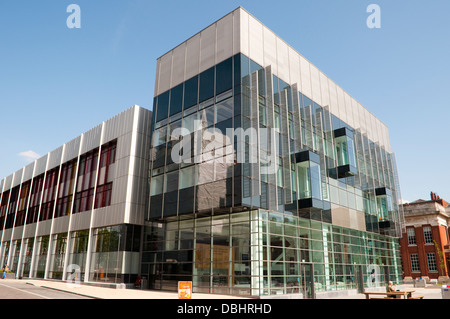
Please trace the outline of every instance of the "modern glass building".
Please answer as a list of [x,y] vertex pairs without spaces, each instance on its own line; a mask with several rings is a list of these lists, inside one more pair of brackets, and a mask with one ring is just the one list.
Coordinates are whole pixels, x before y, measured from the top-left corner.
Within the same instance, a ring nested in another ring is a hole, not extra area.
[[399,191],[394,153],[390,149],[388,127],[301,55],[242,8],[238,8],[157,59],[157,67],[152,125],[149,203],[143,239],[141,275],[146,277],[149,289],[175,290],[178,280],[193,281],[194,292],[220,293],[260,297],[279,295],[309,298],[320,298],[336,292],[349,293],[370,286],[383,286],[388,279],[400,282],[402,273],[399,245],[403,220],[399,205]]
[[395,157],[390,148],[388,127],[301,55],[246,11],[240,7],[157,59],[153,112],[135,106],[106,121],[0,181],[0,262],[14,271],[17,277],[59,280],[71,280],[75,277],[85,283],[133,284],[140,275],[145,289],[176,290],[178,281],[192,281],[194,291],[257,297],[323,298],[337,293],[348,294],[369,287],[382,287],[388,279],[401,283],[402,271],[399,244],[403,225]]

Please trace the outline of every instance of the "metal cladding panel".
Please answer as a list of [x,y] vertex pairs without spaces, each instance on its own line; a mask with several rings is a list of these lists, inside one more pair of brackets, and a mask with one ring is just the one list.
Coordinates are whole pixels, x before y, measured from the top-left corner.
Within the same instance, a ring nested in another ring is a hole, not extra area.
[[233,55],[233,15],[227,15],[222,19],[217,22],[216,37],[217,37],[216,44],[216,61],[219,62],[225,60]]
[[116,160],[119,160],[126,157],[130,156],[133,145],[132,146],[133,140],[133,134],[134,133],[130,132],[128,134],[122,135],[117,138],[117,143]]
[[24,230],[24,226],[20,226],[18,227],[14,227],[14,232],[12,234],[12,238],[10,239],[14,240],[17,240],[22,238],[23,230]]
[[105,122],[104,123],[102,142],[103,144],[112,141],[118,137],[128,133],[132,131],[134,123],[134,119],[136,112],[136,107],[132,107],[117,115]]
[[329,102],[330,102],[329,106],[329,110],[332,114],[337,115],[339,111],[338,102],[338,95],[336,85],[333,81],[329,80]]
[[4,187],[3,192],[4,192],[11,189],[12,188],[13,174],[12,174],[8,176],[4,179],[5,183],[4,181]]
[[317,103],[320,105],[323,105],[321,95],[320,83],[319,74],[320,72],[314,65],[310,64],[311,79],[312,95],[312,99]]
[[49,153],[49,158],[47,166],[47,170],[53,169],[61,164],[63,150],[64,148],[64,146],[62,146]]
[[71,219],[70,230],[73,231],[89,229],[90,225],[92,211],[88,211],[80,213],[74,214],[73,213]]
[[289,81],[290,79],[289,66],[289,57],[288,46],[284,41],[277,37],[276,37],[277,59],[277,64],[278,68],[277,73],[278,77],[284,80],[285,81]]
[[34,237],[35,236],[37,224],[33,223],[35,224],[27,224],[25,228],[25,230],[23,234],[23,237],[26,238]]
[[175,86],[181,83],[185,80],[185,74],[186,52],[186,44],[184,43],[177,47],[173,50],[171,82],[171,87]]
[[290,47],[288,47],[289,60],[290,72],[290,83],[297,86],[296,89],[301,91],[301,83],[300,64],[299,57],[297,53]]
[[171,76],[172,60],[172,51],[165,55],[160,58],[160,62],[159,77],[158,81],[159,83],[158,90],[158,94],[160,94],[170,89]]
[[42,157],[36,160],[35,170],[34,172],[34,176],[37,176],[41,174],[45,173],[47,165],[48,154],[47,154]]
[[52,231],[52,233],[60,233],[67,232],[69,228],[69,222],[70,216],[63,216],[53,220]]
[[240,25],[241,13],[242,10],[237,10],[233,12],[233,55],[237,54],[241,52],[241,45],[240,41],[241,27]]
[[264,58],[263,35],[263,27],[256,19],[251,16],[249,16],[248,26],[249,30],[249,54],[251,57],[251,59],[260,65],[264,65]]
[[81,135],[65,144],[65,147],[62,159],[63,164],[64,163],[78,157],[80,149],[81,137]]
[[13,176],[12,187],[15,187],[21,184],[22,180],[23,170],[23,168],[14,173]]
[[249,17],[248,13],[242,10],[239,13],[239,29],[240,33],[239,36],[240,40],[239,42],[240,52],[249,57]]
[[277,56],[276,52],[277,46],[277,42],[276,37],[271,31],[266,28],[263,29],[264,45],[264,67],[270,65],[271,67],[272,74],[277,75],[278,73]]
[[216,35],[216,23],[207,28],[202,31],[200,35],[201,36],[200,51],[200,63],[199,72],[202,72],[214,66],[216,61],[215,60]]
[[330,104],[329,86],[329,82],[328,79],[323,73],[319,73],[320,82],[322,101],[322,105],[323,107],[331,105]]
[[8,229],[3,230],[2,237],[3,241],[9,241],[11,239],[12,233],[12,228]]
[[79,153],[83,154],[92,150],[100,146],[101,140],[102,125],[99,125],[94,128],[83,134],[83,138],[81,152]]
[[103,227],[113,225],[122,224],[126,222],[125,216],[127,207],[126,203],[121,203],[98,209],[97,208],[94,212],[92,223],[92,228]]
[[5,179],[2,179],[0,182],[0,192],[4,191],[3,190],[3,186],[5,181]]
[[52,220],[47,220],[45,221],[39,222],[37,230],[37,232],[36,236],[40,236],[49,235],[51,232],[51,228]]
[[[199,73],[200,50],[200,34],[198,34],[187,40],[186,45],[186,55],[185,76],[186,80],[191,78]],[[158,94],[163,93],[163,90],[159,89]]]
[[310,98],[312,97],[311,81],[310,72],[310,64],[304,57],[300,56],[300,63],[301,79],[302,85],[301,90],[302,93]]
[[[33,162],[24,167],[23,181],[27,181],[32,179],[35,165],[35,162]],[[0,189],[1,191],[1,186]]]
[[112,205],[123,203],[127,201],[129,189],[128,180],[128,175],[124,175],[124,176],[119,177],[114,180],[113,185],[111,197],[111,205],[114,206]]

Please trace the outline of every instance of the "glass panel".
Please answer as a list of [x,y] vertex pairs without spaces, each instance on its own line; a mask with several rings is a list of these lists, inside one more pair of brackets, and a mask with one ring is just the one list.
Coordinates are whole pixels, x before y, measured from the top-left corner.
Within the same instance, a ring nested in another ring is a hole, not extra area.
[[216,94],[219,94],[228,90],[232,88],[232,58],[230,58],[220,63],[216,66]]
[[169,99],[169,91],[166,92],[158,96],[157,111],[157,116],[156,121],[158,122],[168,117]]
[[183,84],[181,84],[171,89],[170,106],[170,116],[171,116],[180,112],[181,112],[182,108],[183,96]]
[[197,104],[198,100],[198,76],[196,76],[184,82],[184,109],[186,109],[192,106]]
[[199,98],[199,102],[201,102],[213,97],[214,95],[214,67],[205,71],[200,74],[200,81]]

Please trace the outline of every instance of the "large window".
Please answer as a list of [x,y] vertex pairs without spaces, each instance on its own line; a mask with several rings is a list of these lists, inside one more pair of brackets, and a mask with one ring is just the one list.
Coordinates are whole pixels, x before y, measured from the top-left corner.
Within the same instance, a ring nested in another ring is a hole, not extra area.
[[115,176],[115,163],[117,143],[115,141],[103,146],[102,147],[97,186],[95,204],[95,208],[100,208],[108,206],[111,204],[111,196],[112,192],[113,180]]
[[431,227],[429,226],[425,226],[424,228],[423,226],[424,238],[425,244],[433,244],[433,240]]
[[27,219],[26,223],[28,224],[37,222],[39,213],[39,209],[41,201],[41,198],[44,181],[44,174],[42,174],[34,178],[32,183],[33,183],[30,200],[29,203],[29,207],[27,215]]
[[16,212],[17,203],[19,195],[20,186],[17,186],[11,190],[10,200],[8,208],[7,217],[6,215],[5,229],[8,229],[13,227],[15,214]]
[[72,205],[74,188],[77,163],[77,159],[67,163],[62,166],[61,175],[59,186],[58,196],[55,215],[55,218],[58,217],[69,215],[71,211]]
[[77,184],[74,207],[74,213],[78,213],[92,209],[94,194],[95,181],[97,168],[98,156],[98,149],[97,149],[86,154],[81,157],[78,172]]
[[411,245],[416,245],[416,241],[415,230],[414,228],[408,228],[407,230],[408,244]]
[[427,257],[428,269],[430,272],[436,272],[437,270],[436,256],[435,253],[427,253]]
[[40,221],[44,221],[52,218],[54,209],[58,177],[59,175],[59,167],[47,172],[43,192],[43,196],[39,219]]
[[411,266],[412,272],[420,272],[420,268],[418,254],[411,254],[410,257],[411,262]]
[[27,203],[30,192],[31,181],[29,181],[24,183],[23,182],[20,195],[19,200],[16,217],[15,226],[20,226],[24,225],[25,221],[25,217],[27,205]]
[[0,229],[3,229],[4,225],[5,218],[7,210],[9,198],[10,191],[9,190],[3,193],[1,202],[0,207]]

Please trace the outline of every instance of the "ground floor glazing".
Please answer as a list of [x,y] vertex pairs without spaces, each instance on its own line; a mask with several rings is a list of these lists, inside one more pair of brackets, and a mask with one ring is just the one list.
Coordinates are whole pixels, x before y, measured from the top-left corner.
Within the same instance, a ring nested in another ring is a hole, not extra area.
[[300,293],[307,297],[313,293],[339,290],[358,289],[363,286],[383,286],[388,279],[401,283],[402,273],[398,239],[373,233],[350,229],[286,214],[261,210],[245,212],[174,220],[164,222],[153,222],[145,228],[141,271],[146,287],[150,289],[176,290],[178,281],[193,281],[193,292],[257,296]]

